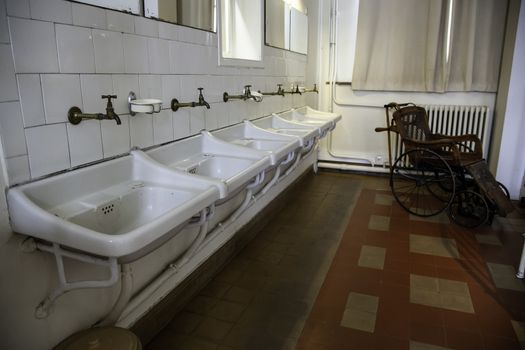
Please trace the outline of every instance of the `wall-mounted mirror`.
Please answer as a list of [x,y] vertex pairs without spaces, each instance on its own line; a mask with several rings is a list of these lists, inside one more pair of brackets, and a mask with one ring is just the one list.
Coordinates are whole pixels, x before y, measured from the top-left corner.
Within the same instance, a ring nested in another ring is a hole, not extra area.
[[135,14],[140,14],[140,0],[74,0],[74,2],[84,3],[87,4],[116,10],[121,11],[129,12]]
[[144,13],[145,17],[154,18],[169,22],[214,32],[216,31],[215,15],[216,9],[216,0],[144,0]]
[[265,0],[265,44],[271,46],[304,54],[307,54],[308,28],[308,24],[307,11],[302,0]]

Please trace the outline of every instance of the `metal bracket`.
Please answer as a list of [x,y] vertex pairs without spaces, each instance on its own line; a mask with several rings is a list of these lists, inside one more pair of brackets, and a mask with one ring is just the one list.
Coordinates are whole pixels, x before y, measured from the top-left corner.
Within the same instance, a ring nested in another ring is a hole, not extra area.
[[[104,259],[81,253],[73,252],[61,248],[59,244],[53,242],[52,246],[41,243],[36,243],[37,248],[42,251],[48,252],[55,255],[59,280],[59,285],[36,307],[34,316],[38,319],[42,319],[48,317],[51,307],[56,299],[65,293],[72,290],[88,288],[104,288],[109,287],[118,282],[120,276],[119,271],[118,263],[116,258],[111,258]],[[68,282],[65,272],[63,258],[65,257],[90,264],[107,267],[110,271],[111,275],[107,280]]]

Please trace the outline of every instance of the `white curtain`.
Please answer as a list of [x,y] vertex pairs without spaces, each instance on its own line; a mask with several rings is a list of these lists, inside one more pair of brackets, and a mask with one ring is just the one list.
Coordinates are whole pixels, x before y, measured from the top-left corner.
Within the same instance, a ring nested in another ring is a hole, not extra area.
[[355,60],[352,84],[354,90],[405,91],[424,91],[433,92],[456,91],[496,91],[503,36],[506,6],[506,1],[502,0],[361,0],[359,6],[359,11]]

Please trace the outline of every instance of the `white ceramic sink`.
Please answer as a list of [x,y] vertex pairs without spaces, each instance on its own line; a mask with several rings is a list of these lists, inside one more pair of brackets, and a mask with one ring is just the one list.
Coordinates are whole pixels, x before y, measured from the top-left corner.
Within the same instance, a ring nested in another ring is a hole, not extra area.
[[271,132],[285,135],[296,136],[300,138],[300,146],[304,147],[312,143],[315,138],[320,136],[320,128],[316,126],[302,124],[284,119],[276,115],[273,115],[252,121],[256,126]]
[[132,260],[141,257],[157,247],[171,237],[193,216],[212,204],[219,198],[219,192],[214,184],[188,175],[171,171],[148,160],[131,155],[76,170],[10,189],[7,196],[12,227],[13,231],[97,255]]
[[299,147],[302,140],[297,136],[286,135],[268,131],[258,127],[249,121],[244,121],[244,123],[239,124],[213,132],[212,135],[222,140],[238,145],[266,152],[270,157],[271,165],[277,165],[283,159]]
[[219,190],[221,198],[225,198],[248,182],[257,175],[265,170],[270,164],[270,158],[266,152],[235,145],[216,138],[206,131],[202,131],[201,134],[173,143],[151,150],[145,153],[141,151],[134,151],[137,155],[141,153],[143,157],[148,157],[172,169],[192,174],[196,177],[214,183]]
[[319,128],[320,133],[320,137],[324,137],[327,133],[335,128],[337,122],[341,119],[341,115],[333,113],[323,112],[315,110],[307,106],[298,109],[294,109],[282,113],[276,114],[279,117],[288,121],[300,124]]

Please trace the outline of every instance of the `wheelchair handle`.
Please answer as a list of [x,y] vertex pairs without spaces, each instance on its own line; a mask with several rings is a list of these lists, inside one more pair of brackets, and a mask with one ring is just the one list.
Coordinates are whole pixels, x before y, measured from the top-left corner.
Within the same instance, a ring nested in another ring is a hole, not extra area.
[[380,132],[389,131],[390,129],[391,128],[380,127],[376,127],[375,130],[375,132]]
[[400,107],[404,107],[409,105],[413,103],[403,103],[399,104],[395,102],[391,102],[391,103],[384,105],[384,108],[391,108],[395,107],[399,108]]

